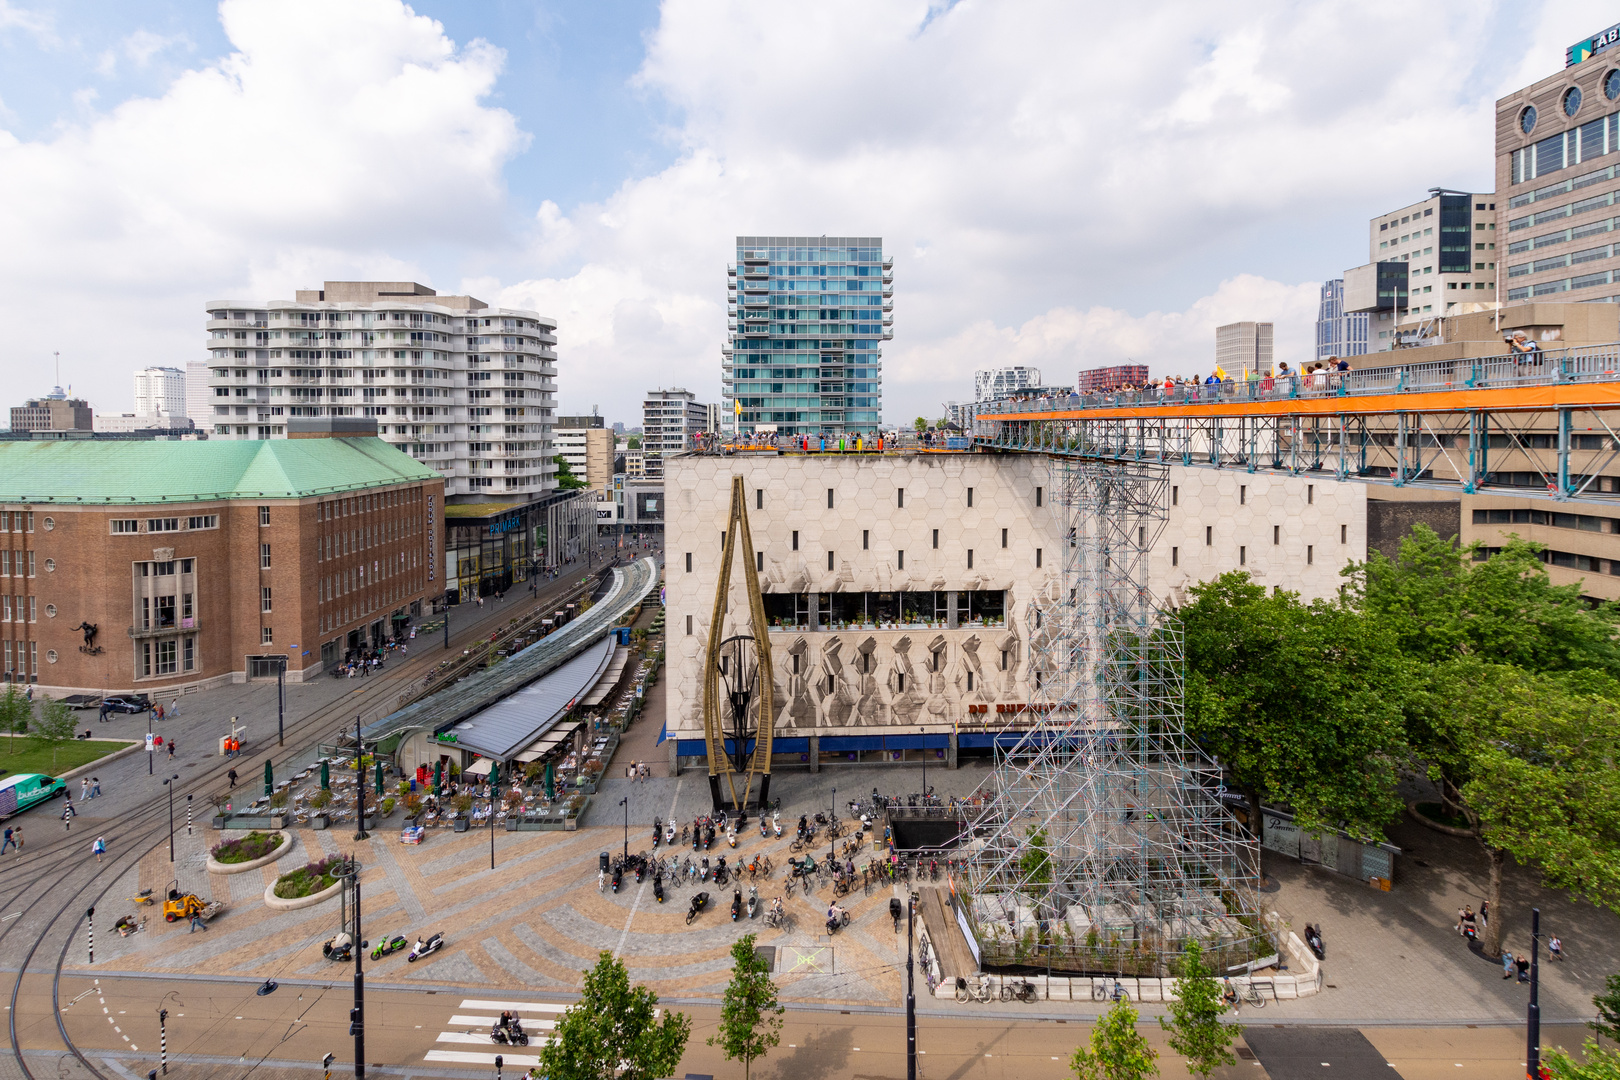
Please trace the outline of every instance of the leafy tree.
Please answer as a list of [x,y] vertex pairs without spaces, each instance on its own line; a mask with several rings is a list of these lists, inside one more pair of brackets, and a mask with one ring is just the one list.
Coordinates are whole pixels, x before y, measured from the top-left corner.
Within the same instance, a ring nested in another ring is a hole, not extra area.
[[572,472],[572,467],[563,455],[559,454],[552,459],[557,466],[557,482],[560,490],[575,490],[584,488],[588,486],[587,481]]
[[1141,1080],[1158,1075],[1157,1053],[1136,1030],[1137,1013],[1128,1000],[1121,998],[1098,1020],[1091,1033],[1089,1046],[1078,1046],[1071,1059],[1071,1069],[1077,1080]]
[[1583,1062],[1577,1063],[1572,1056],[1560,1047],[1548,1048],[1543,1054],[1543,1065],[1555,1080],[1620,1080],[1620,1051],[1602,1048],[1595,1042],[1588,1040],[1583,1047]]
[[31,714],[31,707],[24,694],[18,691],[15,684],[8,684],[0,698],[0,730],[11,734],[10,743],[10,753],[16,753],[17,736],[26,732]]
[[1430,708],[1437,731],[1445,734],[1447,751],[1432,766],[1474,832],[1488,860],[1488,898],[1493,914],[1485,929],[1483,945],[1489,955],[1500,954],[1502,870],[1507,857],[1538,864],[1544,884],[1614,909],[1620,909],[1620,774],[1613,765],[1620,752],[1620,682],[1594,670],[1536,674],[1506,665],[1453,664],[1436,683],[1444,701]]
[[642,436],[632,434],[627,437],[626,444],[627,449],[642,449]]
[[1420,524],[1402,542],[1398,558],[1391,560],[1374,551],[1366,563],[1346,568],[1348,599],[1365,613],[1386,622],[1404,654],[1433,664],[1470,655],[1490,663],[1511,664],[1534,671],[1600,668],[1620,677],[1620,607],[1607,603],[1591,608],[1581,597],[1580,585],[1553,586],[1539,557],[1543,547],[1511,536],[1500,552],[1481,562],[1482,545],[1458,548]]
[[54,770],[57,752],[61,744],[73,738],[76,731],[77,718],[71,709],[63,702],[46,696],[37,727],[37,737],[52,748],[52,764]]
[[601,951],[595,968],[584,973],[584,989],[580,1001],[558,1019],[553,1041],[540,1048],[540,1069],[553,1080],[647,1080],[674,1075],[690,1033],[690,1019],[683,1013],[666,1010],[661,1020],[653,1018],[658,996],[642,986],[631,987],[626,967],[608,951]]
[[1620,974],[1611,974],[1607,978],[1603,992],[1592,998],[1596,1011],[1596,1019],[1587,1025],[1600,1037],[1606,1036],[1620,1043]]
[[1184,1058],[1188,1071],[1205,1078],[1218,1067],[1237,1064],[1230,1047],[1242,1030],[1240,1026],[1221,1024],[1220,1019],[1225,1011],[1220,984],[1209,966],[1204,963],[1199,942],[1189,940],[1186,944],[1176,985],[1176,998],[1169,1006],[1170,1019],[1160,1017],[1160,1024],[1169,1035],[1169,1046]]
[[914,429],[919,436],[924,433],[928,426],[928,422],[925,417],[919,416],[914,420]]
[[1026,838],[1019,859],[1019,869],[1031,884],[1041,886],[1050,885],[1052,881],[1051,860],[1048,837],[1044,829],[1037,826],[1030,826],[1026,831]]
[[1342,827],[1356,836],[1382,838],[1382,828],[1402,807],[1395,790],[1395,768],[1406,755],[1402,708],[1414,673],[1381,620],[1371,620],[1343,604],[1323,601],[1301,604],[1297,593],[1266,590],[1240,571],[1192,587],[1193,602],[1182,610],[1187,666],[1186,696],[1188,732],[1229,771],[1233,783],[1248,799],[1251,827],[1258,835],[1262,799],[1289,804],[1302,830]]
[[749,1077],[752,1060],[763,1056],[780,1042],[781,1015],[786,1011],[777,1001],[777,989],[768,972],[768,964],[755,953],[756,935],[749,933],[733,943],[731,954],[734,962],[731,980],[723,996],[721,1017],[717,1034],[706,1041],[709,1046],[720,1045],[727,1060],[742,1059],[745,1069],[745,1080]]

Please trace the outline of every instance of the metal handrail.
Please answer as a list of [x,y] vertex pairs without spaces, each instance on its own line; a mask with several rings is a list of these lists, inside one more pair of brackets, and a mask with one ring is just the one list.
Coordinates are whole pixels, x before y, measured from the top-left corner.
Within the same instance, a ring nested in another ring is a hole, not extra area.
[[1457,390],[1515,388],[1620,381],[1620,347],[1620,343],[1536,352],[1528,359],[1505,355],[1393,365],[1342,372],[1296,373],[1181,386],[1056,397],[979,402],[975,410],[979,417],[1127,407],[1195,405],[1453,391]]

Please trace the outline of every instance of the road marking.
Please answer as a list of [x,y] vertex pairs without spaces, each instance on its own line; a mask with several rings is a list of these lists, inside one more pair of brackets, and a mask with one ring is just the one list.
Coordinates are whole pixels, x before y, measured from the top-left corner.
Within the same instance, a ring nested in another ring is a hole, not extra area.
[[[425,1056],[425,1061],[493,1066],[497,1055],[493,1053],[477,1053],[465,1051],[431,1050]],[[517,1054],[507,1053],[502,1055],[505,1066],[513,1068],[538,1066],[541,1062],[538,1055]]]
[[23,913],[19,911],[0,917],[0,923],[6,922],[18,918]]
[[507,1011],[522,1011],[562,1013],[568,1009],[569,1005],[527,1002],[515,1002],[473,999],[466,999],[460,1002],[460,1008],[467,1009]]
[[[462,1015],[458,1014],[451,1016],[448,1022],[453,1025],[493,1027],[498,1021],[498,1017],[488,1016]],[[557,1022],[552,1020],[532,1019],[524,1021],[525,1028],[537,1028],[543,1030],[555,1029]]]

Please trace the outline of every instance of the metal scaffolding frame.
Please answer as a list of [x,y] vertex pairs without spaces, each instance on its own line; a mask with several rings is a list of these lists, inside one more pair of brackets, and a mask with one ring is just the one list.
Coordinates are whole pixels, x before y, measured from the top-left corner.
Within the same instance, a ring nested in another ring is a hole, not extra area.
[[1258,848],[1218,799],[1220,769],[1192,746],[1183,728],[1183,645],[1178,620],[1156,608],[1148,586],[1148,555],[1167,518],[1168,472],[1165,465],[1053,457],[1051,489],[1068,528],[1060,582],[1030,605],[1028,633],[1036,670],[1035,726],[1002,752],[982,792],[987,806],[969,832],[963,908],[973,925],[984,963],[1151,976],[1167,976],[1187,940],[1197,940],[1220,966],[1235,966],[1276,950],[1261,921],[1257,897]]

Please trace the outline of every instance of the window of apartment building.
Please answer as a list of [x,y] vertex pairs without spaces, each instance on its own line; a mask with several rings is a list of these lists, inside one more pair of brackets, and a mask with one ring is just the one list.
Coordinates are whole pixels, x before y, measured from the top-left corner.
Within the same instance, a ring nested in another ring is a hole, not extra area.
[[692,572],[692,553],[688,551],[685,555],[685,572],[689,573]]
[[147,520],[147,532],[152,533],[156,532],[179,531],[179,520],[176,516],[168,518],[153,518]]
[[904,500],[905,492],[904,488],[899,488],[897,491],[897,508],[904,509]]
[[1035,565],[1037,569],[1042,568],[1043,556],[1043,548],[1036,548],[1035,553]]
[[762,551],[756,551],[756,572],[763,572],[764,568],[764,555]]
[[268,645],[273,643],[273,633],[271,627],[261,627],[261,644]]
[[903,549],[899,549],[897,552],[897,569],[904,570],[904,563],[905,553]]
[[1172,566],[1174,567],[1179,566],[1179,547],[1173,546],[1171,550],[1172,560]]
[[267,543],[262,543],[259,545],[260,559],[260,569],[271,569],[271,545]]
[[1346,544],[1347,540],[1348,526],[1345,524],[1341,524],[1340,529],[1340,540],[1341,544]]
[[27,576],[31,578],[36,575],[36,552],[33,550],[28,550],[28,555]]
[[827,571],[834,571],[835,555],[834,551],[829,550],[827,553]]
[[1212,546],[1213,540],[1213,526],[1206,526],[1205,532],[1206,534],[1205,538],[1206,546]]
[[967,549],[967,569],[973,569],[973,562],[974,554],[973,549]]
[[266,586],[261,588],[261,612],[266,613],[272,611],[272,591],[271,587]]
[[685,634],[690,637],[693,633],[693,616],[688,614],[685,618]]
[[973,496],[974,490],[971,486],[966,489],[966,504],[969,508],[973,507]]
[[966,681],[966,690],[970,692],[974,690],[974,677],[971,670],[967,672]]
[[1179,486],[1173,485],[1171,489],[1171,504],[1174,506],[1179,504]]
[[1309,565],[1314,563],[1314,545],[1307,545],[1307,564]]
[[186,528],[190,530],[197,530],[214,529],[218,527],[218,515],[200,515],[188,517]]
[[829,487],[827,490],[827,509],[834,509],[834,489]]
[[1240,565],[1246,565],[1246,546],[1240,545],[1240,560],[1239,558]]
[[135,519],[111,519],[110,528],[112,534],[124,534],[137,533],[139,529],[139,521]]
[[189,636],[182,639],[182,670],[190,672],[196,669],[196,656],[195,637]]
[[1273,542],[1274,546],[1280,545],[1280,525],[1273,525]]
[[1001,528],[1001,546],[1004,550],[1008,547],[1009,531],[1007,528]]
[[756,489],[756,509],[763,509],[763,489]]
[[1314,504],[1314,484],[1307,485],[1307,500],[1308,504]]
[[791,550],[795,551],[799,551],[799,531],[794,529],[791,533]]
[[1035,505],[1038,509],[1043,506],[1043,497],[1044,493],[1042,487],[1038,486],[1035,489]]
[[939,530],[935,528],[932,532],[932,549],[939,549]]
[[1240,485],[1240,505],[1246,505],[1246,501],[1247,485]]

